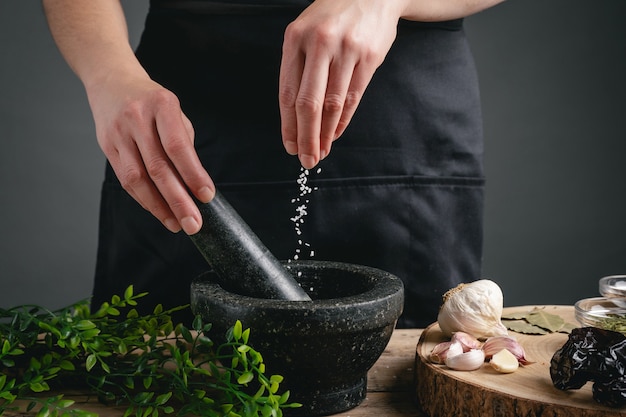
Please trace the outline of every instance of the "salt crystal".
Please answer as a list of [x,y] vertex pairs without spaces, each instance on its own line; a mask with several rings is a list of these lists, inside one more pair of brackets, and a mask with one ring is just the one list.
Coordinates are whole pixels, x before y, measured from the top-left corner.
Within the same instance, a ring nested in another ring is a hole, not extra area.
[[[308,169],[301,167],[300,171],[301,171],[296,182],[299,186],[299,196],[291,199],[291,204],[297,204],[295,208],[295,215],[289,219],[294,223],[294,230],[299,237],[303,234],[300,225],[305,224],[305,218],[308,214],[307,209],[307,205],[311,200],[302,198],[316,190],[317,190],[317,186],[313,188],[307,185],[309,179],[308,177],[310,173]],[[299,246],[305,246],[310,247],[310,244],[298,238],[297,242]],[[294,259],[298,259],[298,255],[301,251],[300,249],[296,249]],[[315,172],[318,174],[322,171],[319,167]],[[314,251],[310,251],[310,256],[314,257]],[[304,200],[304,204],[299,204],[303,200]]]

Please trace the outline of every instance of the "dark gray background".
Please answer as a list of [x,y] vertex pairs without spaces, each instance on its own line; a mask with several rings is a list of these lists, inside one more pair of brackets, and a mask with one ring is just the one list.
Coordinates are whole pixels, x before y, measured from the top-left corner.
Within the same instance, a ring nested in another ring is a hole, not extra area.
[[[537,304],[570,304],[580,298],[597,295],[597,279],[608,274],[626,273],[624,234],[626,230],[624,186],[626,66],[626,26],[624,22],[626,3],[622,0],[589,1],[577,0],[512,0],[468,19],[466,25],[476,58],[481,80],[485,125],[487,182],[484,276],[497,281],[503,289],[506,305]],[[3,0],[0,9],[0,306],[8,307],[24,303],[35,303],[57,308],[90,296],[95,257],[99,192],[104,159],[96,143],[91,116],[82,87],[61,58],[49,34],[38,0]],[[125,0],[131,37],[135,45],[140,33],[148,0]]]

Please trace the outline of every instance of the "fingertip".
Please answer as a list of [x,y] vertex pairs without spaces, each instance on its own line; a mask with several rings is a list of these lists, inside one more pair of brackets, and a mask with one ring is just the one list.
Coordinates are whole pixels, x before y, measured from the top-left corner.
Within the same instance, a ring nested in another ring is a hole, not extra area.
[[203,186],[197,193],[196,197],[203,203],[208,203],[214,198],[215,194],[215,190],[208,186]]
[[296,142],[290,141],[283,141],[284,147],[287,153],[291,155],[297,155],[298,153],[298,147]]
[[164,226],[171,232],[174,233],[178,233],[181,229],[181,227],[177,220],[173,218],[168,218],[163,221]]
[[306,169],[311,169],[316,166],[317,162],[318,162],[316,157],[312,155],[304,154],[300,155],[299,154],[299,158],[302,166]]
[[189,216],[182,218],[180,223],[182,227],[182,230],[188,235],[193,235],[199,232],[201,228],[201,225],[194,217],[190,216]]

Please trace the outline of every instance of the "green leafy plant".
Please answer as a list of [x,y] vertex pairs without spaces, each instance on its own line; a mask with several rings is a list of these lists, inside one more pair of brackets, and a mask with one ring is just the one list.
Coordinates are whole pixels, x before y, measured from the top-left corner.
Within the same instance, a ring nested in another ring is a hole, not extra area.
[[283,408],[301,406],[296,403],[288,403],[289,392],[280,393],[281,375],[266,376],[262,355],[249,344],[250,329],[244,329],[238,320],[227,333],[225,342],[215,345],[208,335],[211,325],[197,316],[189,329],[182,324],[173,325],[171,314],[189,306],[165,310],[158,304],[150,315],[140,315],[135,307],[145,293],[134,295],[132,286],[121,296],[116,296],[92,313],[87,300],[59,310],[50,311],[39,306],[26,305],[0,311],[0,416],[7,412],[28,412],[40,417],[92,417],[96,414],[74,407],[74,402],[57,393],[65,389],[87,389],[106,405],[127,406],[124,417],[157,417],[164,414],[238,417],[243,416],[281,417]]

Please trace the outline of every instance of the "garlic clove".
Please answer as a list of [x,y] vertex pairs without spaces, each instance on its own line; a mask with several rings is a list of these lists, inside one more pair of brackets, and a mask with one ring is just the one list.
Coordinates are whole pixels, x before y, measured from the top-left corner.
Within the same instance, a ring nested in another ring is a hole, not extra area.
[[451,341],[454,342],[459,342],[463,346],[464,352],[466,352],[472,349],[477,349],[481,348],[482,344],[478,339],[469,334],[464,332],[458,331],[453,334]]
[[[430,361],[437,364],[444,364],[447,356],[451,356],[465,352],[474,349],[480,349],[482,345],[482,342],[470,335],[463,332],[457,332],[452,335],[452,340],[439,343],[432,350],[429,356]],[[454,345],[451,355],[449,351],[450,347],[454,342]]]
[[449,345],[446,357],[449,357],[456,356],[460,354],[464,353],[463,345],[460,343],[455,341],[451,341],[450,345]]
[[502,291],[496,283],[490,280],[484,279],[465,284],[460,284],[445,293],[443,297],[443,303],[439,312],[437,321],[444,335],[449,336],[456,332],[465,332],[479,339],[485,339],[491,336],[507,335],[508,331],[501,321],[503,306],[503,296]]
[[442,342],[436,345],[431,352],[429,356],[430,361],[437,364],[444,364],[451,342],[447,341],[448,342]]
[[517,370],[519,366],[519,362],[516,356],[506,349],[503,349],[493,355],[489,363],[497,371],[503,373],[511,373]]
[[508,336],[495,336],[487,339],[483,345],[482,348],[485,353],[486,358],[489,359],[495,354],[503,349],[505,349],[512,353],[516,358],[520,364],[525,365],[531,364],[534,362],[527,360],[525,351],[520,343],[515,338]]
[[452,356],[448,355],[445,361],[446,366],[454,370],[465,371],[471,371],[475,370],[479,368],[483,365],[485,359],[484,352],[479,349],[473,349],[466,352]]

